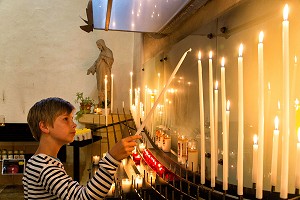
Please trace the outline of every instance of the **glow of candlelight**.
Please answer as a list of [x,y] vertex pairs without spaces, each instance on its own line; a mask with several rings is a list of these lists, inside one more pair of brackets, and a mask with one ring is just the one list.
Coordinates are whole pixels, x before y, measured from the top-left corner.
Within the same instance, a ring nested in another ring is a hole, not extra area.
[[209,54],[209,59],[212,59],[212,51],[210,51]]
[[218,90],[218,81],[216,81],[215,84],[215,90]]
[[239,51],[239,57],[242,57],[243,51],[243,44],[240,44]]
[[226,110],[229,111],[230,109],[230,102],[231,101],[227,100],[227,105]]
[[283,17],[284,21],[287,21],[288,20],[289,8],[288,4],[285,4],[285,6],[283,12]]
[[198,60],[201,60],[201,52],[199,50],[198,55]]
[[256,133],[253,137],[253,141],[256,146],[258,143],[258,137]]
[[276,116],[274,122],[275,126],[275,130],[278,130],[279,124],[279,120],[278,116]]
[[225,65],[225,59],[226,58],[222,57],[221,64],[222,67],[226,66]]
[[262,30],[259,35],[259,43],[262,43],[264,38],[264,34]]

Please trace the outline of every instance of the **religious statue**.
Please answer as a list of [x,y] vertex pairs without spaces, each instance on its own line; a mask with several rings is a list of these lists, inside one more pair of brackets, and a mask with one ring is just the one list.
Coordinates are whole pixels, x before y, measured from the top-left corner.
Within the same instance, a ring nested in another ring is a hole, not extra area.
[[101,105],[105,100],[105,75],[107,75],[107,98],[109,102],[111,99],[111,71],[114,60],[112,51],[106,46],[104,41],[103,39],[99,39],[96,43],[100,51],[100,53],[97,59],[94,63],[87,71],[87,75],[91,74],[93,75],[96,73],[98,96],[99,104]]

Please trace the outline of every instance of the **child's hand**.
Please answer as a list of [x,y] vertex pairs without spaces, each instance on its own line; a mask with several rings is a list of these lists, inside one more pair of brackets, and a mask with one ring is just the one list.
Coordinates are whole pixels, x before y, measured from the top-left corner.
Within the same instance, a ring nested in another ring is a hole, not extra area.
[[130,155],[131,155],[134,148],[137,144],[135,140],[139,139],[142,137],[139,135],[134,135],[132,136],[131,136],[124,138],[117,143],[109,150],[109,154],[115,159],[119,161],[120,161],[125,158],[126,158]]

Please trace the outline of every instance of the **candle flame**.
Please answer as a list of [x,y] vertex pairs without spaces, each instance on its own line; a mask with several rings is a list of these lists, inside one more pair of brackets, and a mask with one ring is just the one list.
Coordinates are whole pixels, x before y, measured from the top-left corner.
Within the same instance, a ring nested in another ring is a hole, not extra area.
[[243,44],[240,44],[239,51],[239,56],[242,57],[243,51]]
[[133,74],[133,72],[130,72],[130,76],[134,75]]
[[114,76],[112,73],[111,75],[112,79]]
[[300,143],[300,127],[298,127],[298,143]]
[[107,79],[107,75],[105,75],[106,80]]
[[230,102],[231,101],[227,100],[227,111],[231,110],[230,109]]
[[160,78],[160,73],[158,73],[158,77]]
[[216,81],[215,84],[215,89],[218,90],[218,81]]
[[272,90],[271,89],[271,86],[269,81],[268,83],[268,91]]
[[201,52],[199,50],[198,55],[198,59],[201,60]]
[[299,103],[299,100],[296,98],[295,103],[297,107]]
[[288,20],[289,8],[288,4],[285,4],[283,11],[283,17],[284,21],[287,21]]
[[210,51],[209,54],[209,59],[212,59],[212,51]]
[[279,124],[279,120],[278,116],[276,116],[274,121],[275,125],[275,130],[278,130]]
[[297,56],[295,56],[294,59],[294,63],[297,64]]
[[190,86],[191,84],[191,82],[186,83]]
[[256,133],[253,137],[253,141],[256,146],[258,143],[258,137]]
[[225,59],[226,58],[222,57],[221,62],[221,66],[224,67],[225,63]]
[[264,34],[262,30],[259,34],[259,43],[262,43],[264,38]]

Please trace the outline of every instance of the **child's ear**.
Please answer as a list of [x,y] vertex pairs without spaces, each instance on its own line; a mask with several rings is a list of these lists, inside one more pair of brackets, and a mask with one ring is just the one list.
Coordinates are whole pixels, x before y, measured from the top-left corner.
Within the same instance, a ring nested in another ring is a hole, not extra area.
[[48,127],[46,123],[42,121],[39,122],[39,127],[43,133],[49,133],[49,131]]

